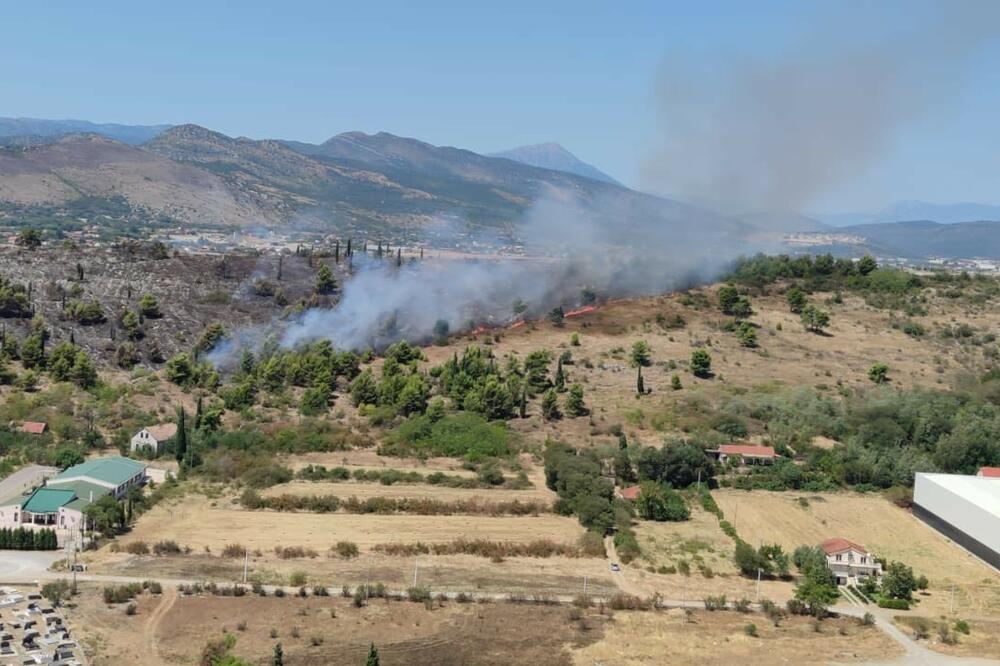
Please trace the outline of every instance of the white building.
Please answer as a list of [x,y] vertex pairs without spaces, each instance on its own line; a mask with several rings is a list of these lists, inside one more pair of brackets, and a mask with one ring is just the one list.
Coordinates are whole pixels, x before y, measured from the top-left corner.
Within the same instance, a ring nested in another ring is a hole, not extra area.
[[0,527],[36,529],[47,528],[54,529],[61,542],[70,531],[84,528],[84,512],[87,506],[108,494],[121,501],[131,487],[143,485],[146,481],[146,465],[141,462],[121,457],[92,459],[69,468],[30,493],[0,501]]
[[141,429],[131,439],[131,451],[135,452],[141,449],[151,450],[155,454],[160,453],[164,442],[174,437],[177,432],[177,427],[176,423],[165,423]]
[[881,563],[877,562],[875,558],[865,547],[843,538],[832,538],[823,542],[820,546],[826,555],[828,564],[835,576],[839,585],[852,584],[863,578],[880,576],[882,572]]
[[996,568],[1000,569],[1000,481],[989,476],[956,475],[929,473],[918,473],[915,478],[913,511],[916,516],[941,533]]

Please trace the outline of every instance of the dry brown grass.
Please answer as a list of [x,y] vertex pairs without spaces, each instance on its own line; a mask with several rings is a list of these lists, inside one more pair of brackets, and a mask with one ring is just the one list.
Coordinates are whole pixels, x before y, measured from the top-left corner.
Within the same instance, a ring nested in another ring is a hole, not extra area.
[[[946,610],[950,602],[950,589],[952,582],[958,586],[956,601],[959,607],[967,611],[1000,613],[1000,574],[957,546],[904,510],[875,495],[852,493],[810,493],[721,490],[713,492],[716,501],[742,538],[752,543],[778,543],[788,550],[804,544],[817,544],[830,537],[843,537],[864,545],[878,556],[901,561],[913,567],[916,573],[927,575],[930,581],[930,594],[922,599],[920,610],[925,613],[931,609]],[[808,507],[801,507],[798,497],[807,497]]]
[[[681,610],[664,613],[618,612],[614,623],[608,627],[603,640],[575,651],[574,662],[577,666],[591,666],[595,664],[679,664],[714,665],[745,664],[764,665],[848,663],[871,660],[888,660],[903,653],[899,646],[875,628],[861,627],[850,618],[823,621],[821,634],[814,632],[809,619],[798,617],[787,618],[778,628],[758,614],[696,611],[689,622]],[[757,625],[758,637],[747,636],[743,627],[752,622]],[[842,626],[846,633],[839,634]]]
[[584,531],[574,519],[552,515],[517,517],[376,515],[281,513],[269,511],[251,511],[235,508],[230,500],[211,501],[201,496],[190,495],[177,503],[162,504],[142,516],[130,534],[121,540],[127,543],[134,540],[155,541],[169,538],[200,552],[206,545],[215,553],[228,543],[240,543],[251,549],[269,550],[276,545],[299,545],[324,550],[339,540],[354,541],[364,550],[377,543],[398,542],[442,542],[461,537],[521,542],[544,538],[574,543]]
[[688,561],[693,576],[702,577],[697,565],[702,562],[712,568],[713,574],[736,574],[738,570],[733,560],[734,542],[719,529],[717,518],[695,505],[691,507],[691,520],[681,522],[666,522],[640,521],[635,530],[642,551],[640,565],[647,564],[655,568],[662,566],[676,566],[680,560]]
[[[953,630],[956,617],[951,616],[924,617],[912,615],[908,616],[895,616],[894,624],[909,635],[913,636],[913,629],[915,621],[924,621],[930,628],[929,637],[919,642],[934,651],[953,656],[1000,659],[1000,642],[997,638],[1000,627],[1000,621],[980,619],[967,620],[970,630],[968,635],[958,633]],[[958,642],[949,645],[941,640],[938,629],[941,624],[947,625]]]
[[[542,320],[516,329],[500,330],[501,341],[493,343],[493,332],[476,336],[456,336],[447,346],[426,348],[429,364],[439,364],[471,343],[489,342],[499,358],[513,352],[521,358],[535,349],[570,350],[577,363],[565,368],[570,380],[582,382],[593,419],[579,418],[544,423],[539,417],[537,405],[531,404],[529,419],[511,421],[511,426],[535,443],[550,437],[581,443],[597,441],[594,431],[621,422],[641,443],[658,444],[664,433],[680,434],[680,423],[672,415],[678,404],[696,393],[711,398],[726,395],[734,386],[753,387],[765,382],[787,386],[834,386],[839,381],[850,387],[870,387],[866,372],[876,359],[890,364],[893,384],[903,388],[919,385],[946,389],[963,370],[963,365],[980,367],[984,361],[980,352],[971,356],[933,334],[934,322],[967,321],[985,330],[1000,326],[1000,311],[971,312],[969,306],[942,298],[931,298],[928,316],[916,318],[929,332],[919,340],[890,327],[890,312],[868,307],[861,298],[845,294],[842,304],[826,303],[831,294],[815,293],[812,298],[832,313],[828,337],[807,333],[780,294],[752,298],[760,343],[759,350],[740,347],[734,335],[718,329],[726,319],[715,307],[714,287],[693,291],[708,294],[712,306],[702,309],[681,305],[682,294],[610,302],[595,311],[567,321],[562,329]],[[643,371],[646,386],[654,393],[639,400],[634,396],[635,372],[628,364],[627,351],[636,340],[646,340],[651,346],[653,365]],[[685,369],[692,350],[704,344],[713,357],[714,379],[696,379]],[[654,321],[658,314],[680,313],[688,323],[684,329],[662,330]],[[685,389],[670,391],[670,376],[678,373]],[[568,346],[571,333],[580,335],[579,347]],[[666,366],[671,359],[680,365],[675,371]],[[594,367],[583,367],[587,359]]]

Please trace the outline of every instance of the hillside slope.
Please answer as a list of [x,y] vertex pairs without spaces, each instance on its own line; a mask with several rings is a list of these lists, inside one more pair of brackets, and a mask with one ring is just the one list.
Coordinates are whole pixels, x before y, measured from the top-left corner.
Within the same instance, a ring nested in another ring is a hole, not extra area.
[[[69,135],[50,144],[27,143],[0,151],[0,213],[17,216],[28,206],[71,207],[76,197],[118,197],[146,220],[212,225],[287,225],[319,231],[393,238],[403,242],[430,241],[444,246],[468,245],[473,238],[500,245],[515,242],[532,233],[532,224],[557,220],[562,225],[555,237],[561,243],[571,231],[565,226],[584,219],[601,240],[629,237],[651,229],[660,234],[699,234],[699,243],[716,244],[733,240],[745,227],[721,216],[689,206],[584,177],[382,133],[372,135],[356,132],[336,136],[321,145],[230,137],[195,125],[181,125],[166,130],[144,145],[133,147],[96,135]],[[56,210],[54,221],[79,217],[73,210]]]

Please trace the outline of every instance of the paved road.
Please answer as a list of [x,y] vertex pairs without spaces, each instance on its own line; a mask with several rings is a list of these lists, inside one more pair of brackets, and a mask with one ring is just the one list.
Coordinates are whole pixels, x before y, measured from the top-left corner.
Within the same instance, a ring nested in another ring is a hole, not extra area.
[[0,481],[0,501],[17,496],[39,484],[43,478],[51,477],[59,472],[56,468],[37,465],[30,465],[17,471]]
[[861,617],[868,611],[875,617],[876,627],[898,643],[905,649],[905,655],[899,659],[879,662],[865,662],[866,666],[946,666],[952,664],[959,664],[963,666],[995,666],[1000,665],[1000,661],[991,659],[968,657],[957,657],[932,651],[916,641],[908,634],[902,631],[892,623],[892,612],[888,612],[883,609],[851,606],[836,606],[830,609],[839,614],[856,617]]

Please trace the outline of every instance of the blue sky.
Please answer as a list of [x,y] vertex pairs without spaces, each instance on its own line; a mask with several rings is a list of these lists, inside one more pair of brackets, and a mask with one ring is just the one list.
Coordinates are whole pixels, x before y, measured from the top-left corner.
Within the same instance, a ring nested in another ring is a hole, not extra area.
[[[830,24],[830,42],[890,41],[901,26],[928,19],[930,3],[886,1],[873,10],[842,3],[825,5],[800,2],[667,2],[341,3],[299,0],[229,3],[175,1],[167,3],[54,1],[7,3],[2,12],[0,115],[132,123],[193,122],[233,135],[285,138],[318,142],[344,130],[384,131],[484,152],[553,140],[630,185],[648,187],[644,168],[661,127],[656,83],[666,60],[676,63],[749,57],[766,59]],[[824,187],[805,206],[830,211],[874,208],[896,199],[1000,202],[1000,43],[991,37],[946,75],[958,82],[932,110],[894,129],[889,145],[863,169]],[[670,194],[669,182],[655,189]]]

